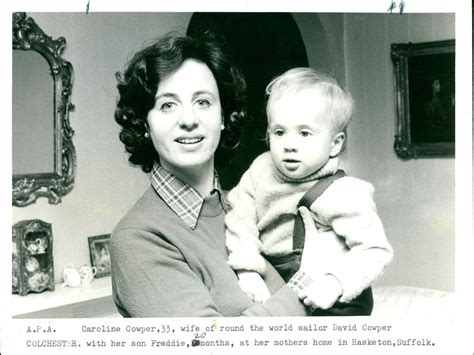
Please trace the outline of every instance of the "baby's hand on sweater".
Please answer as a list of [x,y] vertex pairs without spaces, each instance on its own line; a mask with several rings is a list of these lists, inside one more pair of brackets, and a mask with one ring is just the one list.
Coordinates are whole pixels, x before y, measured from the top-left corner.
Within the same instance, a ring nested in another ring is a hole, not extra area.
[[240,271],[236,271],[240,282],[238,282],[240,287],[249,298],[253,301],[257,303],[263,303],[270,297],[270,293],[266,284],[262,278],[259,273],[252,271],[247,271],[244,270]]
[[341,285],[337,279],[333,276],[328,274],[329,275],[323,275],[315,278],[311,284],[298,293],[299,298],[304,301],[302,302],[308,306],[312,306],[313,308],[328,309],[332,307],[340,297],[342,294],[342,289]]

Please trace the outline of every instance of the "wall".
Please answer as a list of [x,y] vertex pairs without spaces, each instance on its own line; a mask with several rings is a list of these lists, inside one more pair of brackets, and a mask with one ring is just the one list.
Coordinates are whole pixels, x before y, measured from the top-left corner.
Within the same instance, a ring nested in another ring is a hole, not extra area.
[[395,249],[395,260],[379,283],[384,284],[400,284],[434,288],[454,291],[454,218],[454,158],[436,159],[432,158],[403,161],[396,157],[393,148],[395,129],[394,85],[389,44],[400,42],[419,42],[441,40],[454,38],[454,14],[406,14],[402,15],[376,14],[345,14],[344,22],[346,77],[349,89],[354,97],[357,107],[349,132],[348,163],[352,174],[371,181],[375,186],[378,209],[386,228],[387,234]]
[[54,38],[64,36],[67,42],[63,57],[72,63],[74,70],[74,82],[72,95],[75,111],[70,114],[71,125],[75,131],[73,139],[77,154],[77,170],[74,189],[57,205],[49,205],[44,197],[26,208],[13,208],[13,224],[21,220],[37,218],[52,223],[54,242],[54,257],[56,282],[61,282],[61,271],[66,263],[71,262],[77,267],[89,263],[88,236],[110,233],[119,219],[142,193],[148,185],[147,177],[137,168],[130,168],[124,149],[118,139],[119,129],[113,118],[114,106],[116,100],[115,71],[122,70],[130,53],[143,46],[152,39],[172,30],[184,32],[192,14],[182,13],[173,14],[103,13],[29,13],[46,33]]
[[343,14],[326,13],[315,14],[309,13],[295,13],[293,15],[298,25],[306,46],[309,64],[312,67],[322,69],[329,72],[342,82],[345,82],[344,42],[343,40],[344,30],[344,18]]

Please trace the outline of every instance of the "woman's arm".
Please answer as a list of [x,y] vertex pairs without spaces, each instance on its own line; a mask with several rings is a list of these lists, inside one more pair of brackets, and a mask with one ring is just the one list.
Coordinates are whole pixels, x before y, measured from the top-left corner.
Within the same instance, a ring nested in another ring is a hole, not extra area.
[[260,304],[252,304],[240,290],[235,275],[223,259],[221,272],[214,276],[221,282],[218,290],[211,285],[206,285],[199,273],[192,269],[178,249],[158,235],[133,229],[122,229],[113,234],[111,241],[111,253],[114,299],[118,307],[124,309],[132,317],[218,317],[226,315],[227,311],[234,312],[231,316],[302,316],[309,315],[309,310],[299,299],[296,292],[286,286],[274,269],[268,264],[265,279],[273,295],[267,302]]

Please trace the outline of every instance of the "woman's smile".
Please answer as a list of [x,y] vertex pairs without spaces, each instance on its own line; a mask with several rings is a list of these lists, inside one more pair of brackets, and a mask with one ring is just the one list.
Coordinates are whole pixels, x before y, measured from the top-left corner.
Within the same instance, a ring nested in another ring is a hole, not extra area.
[[[203,136],[196,136],[188,137],[182,136],[184,137],[177,137],[174,141],[177,145],[177,151],[173,154],[179,154],[179,150],[184,153],[187,154],[193,153],[194,154],[198,154],[205,149],[205,140]],[[192,159],[189,156],[188,159]]]
[[204,139],[204,137],[200,136],[197,136],[193,137],[179,137],[175,139],[176,142],[180,144],[189,145],[195,145],[198,143],[202,142]]

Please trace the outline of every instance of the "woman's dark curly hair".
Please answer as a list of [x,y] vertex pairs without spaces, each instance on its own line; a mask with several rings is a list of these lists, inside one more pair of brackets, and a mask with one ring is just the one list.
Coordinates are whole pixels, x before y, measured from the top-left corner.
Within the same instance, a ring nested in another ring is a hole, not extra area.
[[134,165],[140,166],[144,172],[150,172],[155,161],[159,159],[150,137],[145,137],[148,112],[155,106],[155,96],[160,80],[178,69],[186,59],[194,59],[205,63],[213,74],[218,87],[225,127],[222,133],[215,159],[217,164],[224,164],[229,161],[231,151],[238,145],[242,122],[245,117],[244,110],[246,91],[246,84],[244,79],[233,62],[229,52],[223,40],[210,32],[191,37],[172,33],[168,34],[149,46],[136,53],[128,63],[123,73],[116,73],[119,96],[115,112],[115,120],[122,128],[119,136],[121,141],[125,146],[125,150],[130,154],[129,161]]

